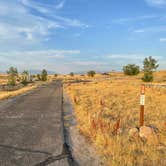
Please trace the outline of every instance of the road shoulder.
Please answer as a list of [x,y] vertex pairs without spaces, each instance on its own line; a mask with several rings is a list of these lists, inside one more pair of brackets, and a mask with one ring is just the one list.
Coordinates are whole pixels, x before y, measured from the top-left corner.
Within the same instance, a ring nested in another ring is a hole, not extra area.
[[82,136],[77,128],[77,124],[76,119],[74,116],[73,109],[73,107],[68,96],[65,93],[64,95],[64,100],[63,111],[63,115],[66,132],[65,134],[67,142],[69,145],[71,149],[74,160],[78,163],[79,166],[83,166],[88,165],[86,166],[94,165],[99,166],[103,165],[102,162],[101,158],[99,156],[95,151],[95,150],[87,141],[84,136]]

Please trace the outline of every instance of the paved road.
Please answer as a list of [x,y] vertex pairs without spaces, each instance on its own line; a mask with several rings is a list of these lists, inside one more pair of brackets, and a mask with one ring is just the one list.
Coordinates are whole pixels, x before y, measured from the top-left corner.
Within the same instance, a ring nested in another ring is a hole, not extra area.
[[[62,123],[61,119],[62,95],[62,91],[61,82],[57,81],[48,85],[44,85],[27,94],[11,99],[4,101],[0,102],[0,166],[32,166],[45,160],[52,155],[56,156],[62,153],[63,145]],[[68,165],[67,158],[51,163],[50,166],[57,165],[64,166]]]

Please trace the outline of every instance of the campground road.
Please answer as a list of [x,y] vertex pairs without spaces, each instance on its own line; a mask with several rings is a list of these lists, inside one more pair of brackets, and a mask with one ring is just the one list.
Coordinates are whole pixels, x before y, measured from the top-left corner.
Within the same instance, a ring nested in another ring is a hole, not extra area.
[[[57,156],[61,154],[63,150],[63,145],[64,141],[63,135],[62,112],[62,81],[57,81],[46,85],[44,85],[28,93],[11,99],[5,100],[0,102],[0,166],[34,166],[41,162],[46,161],[47,164],[47,159],[51,156]],[[62,157],[66,155],[61,155],[63,156],[59,156],[60,160],[50,162],[49,166],[65,166],[69,165],[67,157]]]

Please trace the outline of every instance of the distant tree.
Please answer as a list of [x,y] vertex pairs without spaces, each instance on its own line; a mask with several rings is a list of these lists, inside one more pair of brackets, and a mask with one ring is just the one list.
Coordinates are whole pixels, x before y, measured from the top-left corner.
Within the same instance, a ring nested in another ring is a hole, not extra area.
[[41,79],[41,78],[40,74],[37,74],[37,80],[40,81]]
[[73,72],[72,72],[70,72],[70,76],[72,76],[73,78],[74,74]]
[[44,68],[41,73],[41,80],[43,81],[47,81],[47,77],[48,75],[46,70]]
[[54,77],[57,77],[59,75],[56,73],[55,72]]
[[156,63],[159,62],[150,56],[149,57],[144,59],[143,64],[143,71],[152,71],[152,72],[156,70],[159,66],[160,65]]
[[153,72],[156,71],[156,70],[159,66],[160,65],[156,63],[159,62],[150,56],[149,57],[144,59],[143,63],[143,67],[144,77],[143,75],[142,80],[145,82],[149,82],[153,81]]
[[8,76],[8,85],[12,85],[12,86],[16,85],[16,80],[18,76],[18,72],[17,68],[12,67],[11,66],[7,72]]
[[23,85],[27,85],[29,81],[29,72],[26,70],[24,70],[22,74],[21,81],[21,82]]
[[123,71],[125,75],[136,75],[140,73],[140,69],[139,66],[138,66],[134,64],[129,64],[123,67]]
[[89,77],[94,77],[96,73],[95,71],[91,70],[92,71],[88,71],[87,74]]
[[143,81],[146,82],[152,82],[154,78],[153,77],[153,72],[149,71],[150,72],[145,71],[147,72],[144,72],[144,76],[142,78]]

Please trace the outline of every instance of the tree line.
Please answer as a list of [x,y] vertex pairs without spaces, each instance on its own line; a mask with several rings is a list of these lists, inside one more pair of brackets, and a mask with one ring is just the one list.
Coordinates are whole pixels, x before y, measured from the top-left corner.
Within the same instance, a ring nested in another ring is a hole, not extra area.
[[[149,57],[144,59],[143,64],[143,70],[142,70],[144,74],[142,78],[143,81],[145,82],[149,82],[153,81],[154,75],[153,77],[153,72],[156,71],[156,70],[159,66],[160,65],[156,63],[158,63],[156,59],[155,59],[150,56]],[[134,64],[129,64],[123,67],[123,71],[125,75],[136,75],[140,73],[140,67]]]
[[[18,82],[24,85],[27,85],[28,83],[33,81],[33,78],[35,78],[39,81],[47,81],[48,77],[47,79],[48,75],[47,70],[43,69],[40,74],[34,75],[30,75],[28,71],[29,70],[25,70],[19,75],[18,69],[14,67],[10,67],[8,71],[7,70],[8,78],[8,85],[10,85],[15,86],[17,83]],[[153,77],[153,73],[159,66],[159,65],[156,59],[155,59],[150,56],[150,57],[144,59],[143,64],[143,68],[142,70],[144,74],[142,78],[142,80],[146,82],[150,82],[153,81],[154,75]],[[130,76],[139,74],[141,72],[140,67],[140,66],[133,64],[129,64],[125,66],[123,66],[123,71],[125,75],[130,75]],[[87,75],[90,77],[94,77],[96,73],[94,70],[91,70],[87,72]],[[74,76],[74,72],[72,72],[68,74],[72,77]],[[58,75],[59,74],[54,74],[54,77],[57,77]]]
[[26,85],[34,80],[33,79],[33,78],[37,77],[37,80],[42,81],[47,81],[47,77],[48,75],[46,70],[44,68],[39,75],[38,73],[37,76],[33,75],[30,75],[29,71],[28,70],[24,70],[19,76],[19,73],[17,69],[18,68],[12,67],[10,67],[7,72],[8,76],[8,83],[6,84],[13,86],[15,86],[17,83],[18,82],[24,85]]
[[[153,81],[154,78],[153,73],[159,66],[160,65],[156,63],[158,63],[156,59],[155,59],[150,56],[146,58],[145,58],[143,62],[143,67],[142,71],[144,74],[142,78],[143,81],[145,82],[149,82]],[[138,75],[141,71],[140,66],[133,64],[129,64],[125,66],[123,66],[123,69],[122,69],[125,75],[131,75],[129,76]],[[87,75],[90,77],[94,77],[96,73],[94,70],[91,70],[87,72]],[[74,73],[72,72],[71,71],[70,76],[74,76]],[[106,72],[105,74],[107,74]]]

